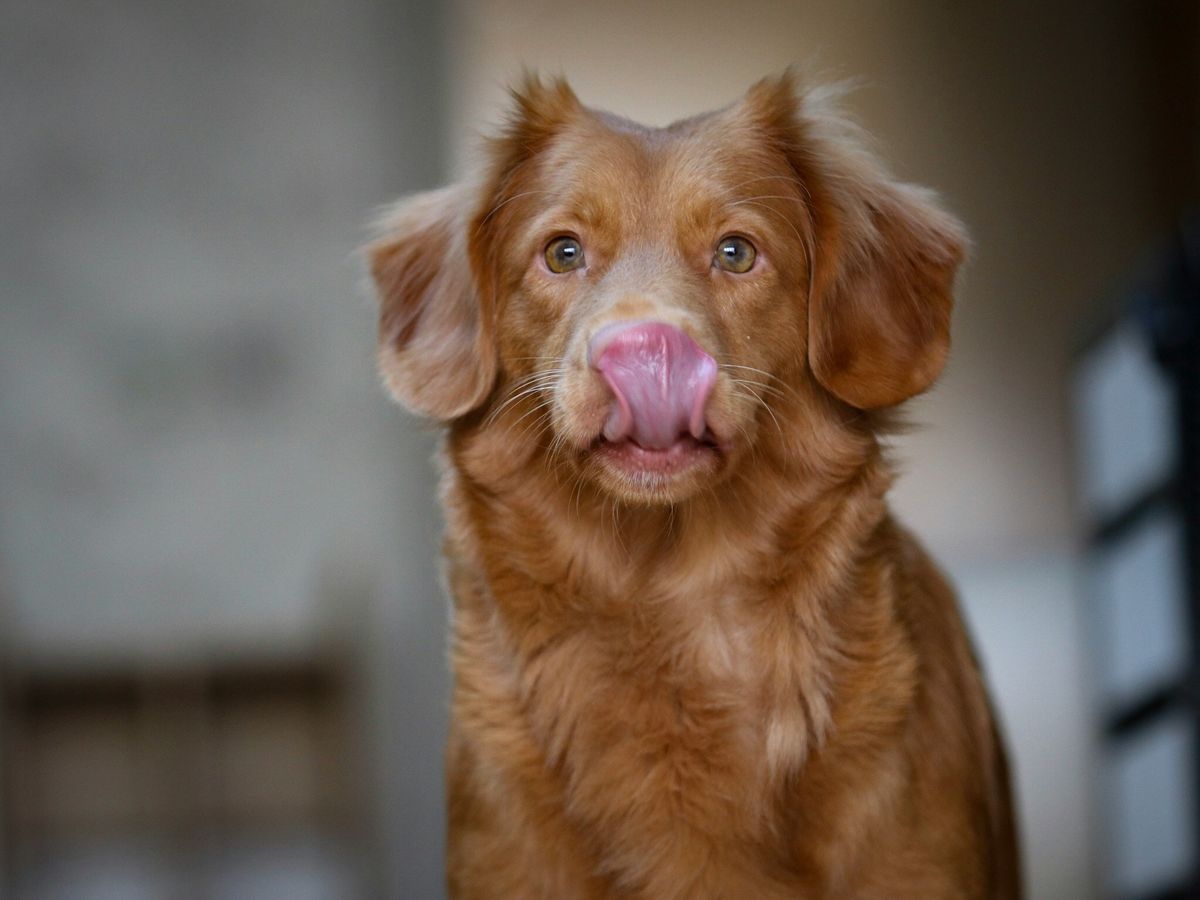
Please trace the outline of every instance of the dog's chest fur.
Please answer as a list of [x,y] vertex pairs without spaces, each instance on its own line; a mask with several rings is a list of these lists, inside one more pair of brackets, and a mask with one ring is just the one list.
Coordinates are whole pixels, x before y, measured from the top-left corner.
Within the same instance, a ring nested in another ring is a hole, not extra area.
[[[497,634],[488,641],[496,652],[467,667],[489,694],[494,708],[515,707],[519,712],[506,729],[476,733],[484,753],[501,764],[495,776],[525,804],[542,795],[568,825],[587,836],[590,849],[618,883],[641,888],[648,897],[690,896],[686,884],[705,882],[708,865],[729,871],[731,855],[737,868],[762,868],[756,849],[771,841],[772,798],[787,771],[795,771],[807,750],[811,726],[793,678],[792,691],[775,688],[750,658],[751,642],[739,634],[747,626],[701,625],[671,648],[666,633],[635,634],[611,623],[547,636],[519,660],[500,651]],[[502,770],[515,742],[529,747],[520,772]],[[460,616],[460,627],[474,643],[477,623],[470,613]],[[533,808],[530,819],[546,814]]]
[[[452,549],[451,578],[456,596],[456,717],[461,739],[473,742],[475,757],[488,760],[483,790],[510,813],[518,807],[531,830],[552,821],[586,839],[580,853],[614,883],[649,897],[728,896],[796,896],[793,821],[786,792],[833,720],[830,693],[839,653],[854,648],[835,644],[820,598],[798,594],[828,589],[803,571],[788,572],[742,560],[722,574],[700,561],[665,556],[653,568],[603,566],[603,573],[579,571],[570,547],[579,537],[561,529],[557,536],[504,521],[505,511],[492,509],[489,516],[470,516],[505,531],[510,540],[461,540]],[[840,537],[848,524],[831,519],[827,531]],[[593,543],[588,558],[604,559]],[[481,552],[483,547],[505,547],[502,553]]]

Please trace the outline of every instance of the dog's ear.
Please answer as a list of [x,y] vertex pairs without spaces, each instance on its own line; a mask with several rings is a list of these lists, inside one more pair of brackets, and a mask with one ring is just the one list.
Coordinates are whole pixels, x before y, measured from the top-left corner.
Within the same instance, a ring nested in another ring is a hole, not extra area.
[[475,285],[470,266],[467,231],[479,190],[464,184],[411,196],[397,204],[385,218],[382,237],[366,248],[369,266],[379,297],[379,367],[385,383],[396,401],[416,413],[443,420],[456,418],[479,406],[490,392],[497,370],[491,323]]
[[581,107],[564,80],[545,82],[530,72],[512,93],[513,101],[505,127],[487,146],[490,164],[482,179],[416,195],[399,202],[384,219],[380,238],[365,249],[370,269],[379,297],[380,370],[393,398],[412,411],[441,420],[452,420],[474,410],[487,399],[497,378],[498,365],[494,331],[494,300],[499,290],[500,250],[504,231],[515,208],[508,203],[521,193],[524,167]]
[[885,181],[853,181],[840,187],[853,196],[843,198],[842,204],[859,208],[823,237],[818,228],[817,251],[808,308],[808,356],[811,369],[826,389],[855,408],[870,409],[894,405],[927,390],[940,375],[948,355],[955,274],[965,252],[965,235],[957,222],[939,209],[929,194],[914,188]]
[[535,153],[573,118],[585,111],[566,80],[560,76],[545,80],[534,71],[526,70],[517,84],[509,89],[511,103],[505,124],[493,142],[493,158],[503,166],[513,164]]
[[966,252],[967,239],[961,224],[938,206],[932,193],[895,181],[865,147],[863,137],[833,106],[834,91],[796,92],[790,75],[756,85],[746,99],[759,111],[760,119],[778,135],[782,129],[788,155],[805,188],[813,232],[808,313],[808,363],[817,380],[835,396],[860,409],[892,406],[928,389],[940,374],[948,354],[955,274]]

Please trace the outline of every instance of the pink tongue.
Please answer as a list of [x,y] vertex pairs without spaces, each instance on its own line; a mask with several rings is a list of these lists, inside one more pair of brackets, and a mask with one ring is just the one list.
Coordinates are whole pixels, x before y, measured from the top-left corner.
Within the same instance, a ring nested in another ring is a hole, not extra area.
[[605,439],[615,442],[628,438],[647,449],[668,449],[685,434],[699,440],[705,433],[705,406],[716,377],[716,362],[688,336],[675,327],[659,322],[625,322],[605,326],[592,337],[588,348],[591,365],[602,375],[614,395],[611,410],[603,431]]

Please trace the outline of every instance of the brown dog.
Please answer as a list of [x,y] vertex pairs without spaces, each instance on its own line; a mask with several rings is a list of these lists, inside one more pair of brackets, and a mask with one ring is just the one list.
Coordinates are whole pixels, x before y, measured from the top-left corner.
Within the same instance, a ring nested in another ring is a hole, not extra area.
[[735,106],[656,130],[581,106],[566,84],[527,79],[481,180],[403,200],[368,253],[381,299],[381,368],[391,392],[407,408],[447,423],[443,481],[449,578],[455,599],[453,723],[448,752],[450,894],[457,898],[919,898],[1016,898],[1020,892],[1006,768],[985,692],[949,586],[912,537],[890,517],[884,498],[893,476],[880,440],[894,406],[931,386],[947,358],[953,282],[966,237],[926,192],[892,181],[820,91],[799,91],[788,76],[759,83]]

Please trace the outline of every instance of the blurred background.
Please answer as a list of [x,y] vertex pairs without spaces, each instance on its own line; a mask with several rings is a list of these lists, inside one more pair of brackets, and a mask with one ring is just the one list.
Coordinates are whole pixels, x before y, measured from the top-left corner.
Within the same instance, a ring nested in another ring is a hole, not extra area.
[[567,4],[535,0],[439,4],[429,0],[211,0],[173,5],[142,0],[7,0],[0,10],[0,720],[0,886],[10,898],[436,898],[442,896],[442,746],[449,689],[431,431],[388,405],[373,373],[374,307],[354,251],[377,204],[462,174],[523,64],[567,76],[584,101],[655,125],[733,101],[753,81],[796,62],[825,78],[858,80],[849,103],[901,177],[934,187],[970,227],[977,247],[961,288],[952,361],[939,387],[912,410],[922,429],[900,439],[896,507],[955,578],[1012,746],[1030,897],[1193,897],[1198,853],[1192,618],[1200,540],[1175,488],[1192,457],[1179,427],[1180,381],[1162,368],[1144,316],[1120,317],[1134,297],[1146,309],[1168,263],[1200,183],[1200,9],[1193,2],[960,4],[715,2]]

